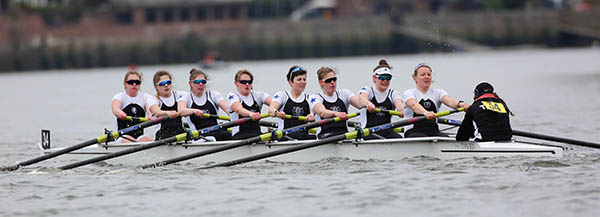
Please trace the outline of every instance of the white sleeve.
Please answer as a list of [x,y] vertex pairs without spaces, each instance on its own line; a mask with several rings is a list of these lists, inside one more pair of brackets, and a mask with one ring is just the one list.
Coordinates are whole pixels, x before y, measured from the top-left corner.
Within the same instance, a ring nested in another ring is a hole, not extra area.
[[275,101],[281,104],[283,104],[283,102],[286,102],[288,97],[287,98],[287,93],[286,95],[285,91],[278,91],[273,97],[273,101]]
[[405,102],[412,98],[416,100],[416,95],[415,97],[414,91],[411,91],[414,89],[410,89],[405,91],[404,90],[403,97],[402,97],[405,101]]
[[149,109],[152,105],[159,105],[159,107],[160,107],[158,99],[155,97],[146,97],[146,104]]
[[124,93],[122,92],[118,92],[120,93],[115,94],[112,99],[112,100],[116,100],[114,99],[121,101],[119,102],[123,102]]
[[402,98],[401,94],[397,91],[392,89],[391,98],[392,102],[393,102],[398,99],[402,100]]
[[350,103],[350,98],[356,95],[353,92],[347,89],[343,89],[339,91],[338,91],[340,99],[345,103],[346,107],[348,107]]
[[238,94],[233,93],[229,93],[227,97],[227,104],[230,112],[234,111],[232,109],[232,107],[231,109],[233,103],[237,101],[238,103],[240,100],[240,98],[236,95]]
[[436,89],[436,91],[438,95],[438,101],[441,102],[442,97],[448,95],[448,94],[445,90],[441,89]]
[[314,111],[313,106],[314,108],[314,105],[318,104],[323,102],[323,99],[317,94],[311,94],[309,97],[309,102],[308,100],[310,107],[311,111]]
[[261,91],[256,91],[255,94],[256,97],[258,102],[260,102],[260,105],[263,105],[265,100],[269,97],[269,94],[265,93],[267,92]]
[[218,104],[220,101],[224,100],[224,99],[220,93],[216,91],[212,91],[212,90],[210,91],[211,99],[213,102]]
[[182,94],[178,97],[177,102],[178,104],[181,101],[185,103],[187,108],[190,108],[192,104],[191,95],[192,94],[187,93],[186,94]]
[[154,96],[151,95],[147,93],[143,93],[143,97],[146,105],[148,109],[149,108],[151,108],[149,107],[155,104],[159,104],[159,103],[158,99]]
[[362,93],[364,93],[368,95],[369,95],[369,90],[371,89],[367,86],[363,86],[359,91],[359,95]]

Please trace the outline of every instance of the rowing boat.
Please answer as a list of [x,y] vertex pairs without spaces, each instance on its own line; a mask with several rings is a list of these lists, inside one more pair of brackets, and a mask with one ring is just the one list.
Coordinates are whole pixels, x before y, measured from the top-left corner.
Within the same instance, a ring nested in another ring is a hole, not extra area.
[[[385,139],[377,140],[346,140],[309,149],[269,158],[266,160],[280,162],[310,162],[332,157],[336,157],[360,160],[376,159],[381,160],[400,160],[408,157],[421,156],[429,156],[443,159],[473,157],[491,157],[520,155],[537,157],[542,156],[561,157],[563,153],[563,148],[535,143],[514,141],[500,142],[457,142],[454,138],[440,137],[423,137],[421,138]],[[162,146],[122,157],[110,159],[105,163],[133,166],[156,162],[196,152],[210,149],[230,143],[234,141],[220,141],[218,142],[200,142],[178,143]],[[283,142],[275,141],[263,143],[258,143],[229,150],[193,159],[191,163],[205,164],[212,162],[224,162],[229,160],[258,154],[312,142],[313,141],[287,141]],[[148,143],[110,143],[95,145],[71,152],[58,159],[61,161],[77,161],[108,154],[136,147]],[[62,148],[52,148],[46,143],[42,142],[40,146],[42,153],[47,154],[60,150]]]

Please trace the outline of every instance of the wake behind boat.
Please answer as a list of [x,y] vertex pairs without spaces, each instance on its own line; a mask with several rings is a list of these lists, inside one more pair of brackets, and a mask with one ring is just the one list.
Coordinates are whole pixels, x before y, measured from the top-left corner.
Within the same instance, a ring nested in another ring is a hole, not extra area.
[[[346,158],[356,160],[367,160],[371,159],[384,160],[399,160],[410,157],[419,156],[427,156],[445,159],[471,157],[488,157],[511,156],[519,155],[537,157],[541,156],[562,157],[564,149],[557,147],[549,146],[541,144],[512,141],[502,142],[457,142],[454,138],[440,137],[423,137],[419,138],[385,139],[364,141],[360,140],[346,140],[339,142],[331,143],[318,147],[269,158],[266,160],[280,162],[310,162],[332,157]],[[203,142],[177,143],[159,147],[136,153],[127,156],[109,159],[106,163],[119,165],[136,166],[173,158],[191,153],[210,149],[228,144],[236,141],[221,141],[219,142]],[[303,141],[294,141],[257,143],[193,159],[188,162],[200,164],[206,164],[212,162],[224,162],[229,160],[305,144],[315,140],[307,140]],[[148,143],[120,143],[98,144],[75,151],[55,159],[60,161],[83,160],[140,146]],[[40,145],[41,152],[46,154],[58,151],[63,148],[52,148],[47,145]]]

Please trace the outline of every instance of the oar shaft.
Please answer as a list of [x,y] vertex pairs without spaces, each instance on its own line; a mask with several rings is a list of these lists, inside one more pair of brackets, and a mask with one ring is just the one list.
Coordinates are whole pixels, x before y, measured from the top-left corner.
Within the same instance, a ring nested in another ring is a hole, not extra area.
[[309,148],[325,144],[335,142],[340,140],[344,140],[346,138],[346,134],[342,134],[318,140],[314,142],[307,143],[290,147],[260,154],[231,161],[206,167],[206,169],[216,167],[226,167],[240,164],[258,160],[267,158],[284,154]]
[[168,116],[164,116],[162,117],[156,118],[150,121],[147,121],[127,128],[117,131],[112,131],[112,134],[106,134],[79,144],[67,147],[54,152],[43,155],[26,161],[20,162],[14,165],[6,167],[1,167],[0,171],[10,171],[15,170],[22,166],[26,166],[46,160],[52,158],[74,151],[81,149],[94,144],[106,142],[109,136],[116,139],[119,135],[123,135],[130,132],[148,127],[156,124],[168,119]]
[[[137,152],[155,147],[168,143],[176,142],[179,135],[175,137],[166,138],[168,139],[161,140],[144,145],[133,148],[127,149],[109,154],[104,155],[86,160],[66,165],[58,168],[62,170],[66,170],[75,168],[90,164],[125,155]],[[182,133],[183,136],[185,140],[186,133]]]
[[[303,144],[277,150],[256,155],[239,159],[218,164],[210,166],[204,168],[209,168],[227,166],[231,166],[253,161],[267,158],[302,150],[338,141],[346,139],[353,139],[357,137],[358,133],[357,131],[347,133],[326,138]],[[363,129],[362,133],[367,136],[371,133],[377,132],[383,130],[390,129],[406,125],[413,124],[426,119],[426,116],[420,116],[399,121],[381,125],[366,129]],[[436,113],[436,117],[448,115],[457,112],[464,111],[464,108],[461,108],[453,110]]]
[[202,116],[206,118],[215,118],[217,119],[230,121],[231,120],[230,117],[226,116],[213,114],[206,113],[205,112]]
[[[526,137],[544,140],[559,142],[570,144],[573,144],[582,146],[594,148],[600,148],[600,144],[590,142],[571,139],[552,136],[535,133],[527,132],[513,129],[512,132],[513,135]],[[447,119],[438,119],[438,122],[444,124],[459,126],[461,125],[461,121],[457,120]]]
[[[274,134],[278,139],[287,134],[300,131],[304,131],[310,128],[342,120],[336,117],[337,118],[330,118],[286,129],[282,131],[278,130],[274,132],[262,134],[258,136],[225,145],[202,151],[193,153],[159,162],[140,166],[139,168],[144,169],[167,165],[196,158],[220,152],[243,146],[261,141],[266,141],[271,139]],[[357,113],[348,114],[349,118],[354,117],[359,114]]]

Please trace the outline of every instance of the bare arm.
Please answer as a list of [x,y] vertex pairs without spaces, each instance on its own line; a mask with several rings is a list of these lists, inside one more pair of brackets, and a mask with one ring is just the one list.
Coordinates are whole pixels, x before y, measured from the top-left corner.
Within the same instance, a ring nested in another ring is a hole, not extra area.
[[241,116],[250,117],[251,117],[255,120],[261,119],[260,118],[260,113],[254,112],[252,112],[244,108],[243,108],[242,104],[238,101],[234,102],[233,102],[231,106],[232,110]]
[[394,109],[400,113],[399,117],[404,117],[404,109],[402,100],[398,98],[399,99],[394,100],[394,105],[396,109]]
[[375,105],[371,102],[369,101],[368,96],[366,93],[360,93],[359,95],[359,99],[360,107],[366,107],[369,112],[373,112],[375,109]]
[[413,110],[416,114],[421,114],[425,116],[430,120],[435,118],[435,113],[428,111],[417,102],[416,99],[412,98],[411,98],[406,101],[407,106]]
[[113,115],[117,117],[118,118],[124,120],[127,115],[120,109],[121,105],[121,101],[116,99],[114,99],[111,106]]
[[228,115],[230,115],[227,103],[225,100],[222,100],[217,103],[220,108]]
[[358,97],[354,95],[355,96],[351,96],[349,101],[351,105],[357,109],[360,109],[361,107],[361,103],[360,105],[359,99]]
[[268,96],[263,102],[268,105],[270,106],[271,103],[273,98],[270,96]]
[[446,95],[442,97],[441,101],[448,107],[456,109],[460,107],[464,107],[466,111],[471,105],[462,101],[457,100],[447,95]]
[[269,107],[269,114],[274,117],[279,116],[281,117],[281,113],[284,115],[286,114],[284,112],[280,112],[277,110],[279,109],[281,104],[277,101],[272,101]]

